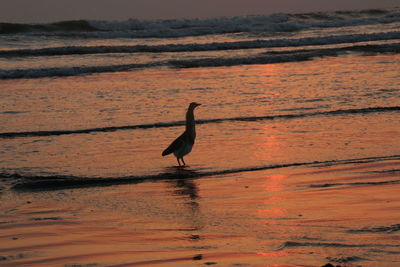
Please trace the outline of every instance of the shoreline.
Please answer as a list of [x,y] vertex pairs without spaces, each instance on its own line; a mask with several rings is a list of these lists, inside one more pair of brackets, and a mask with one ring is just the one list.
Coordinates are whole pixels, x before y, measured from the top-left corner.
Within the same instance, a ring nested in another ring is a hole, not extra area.
[[[397,193],[400,183],[387,184],[383,183],[400,179],[400,159],[394,158],[381,161],[349,161],[344,164],[321,164],[262,170],[255,172],[244,172],[197,178],[158,180],[137,184],[116,185],[107,187],[71,188],[54,191],[24,192],[3,192],[0,196],[3,206],[0,217],[2,231],[0,253],[3,266],[45,266],[154,266],[205,266],[209,265],[230,266],[237,264],[256,266],[268,265],[281,266],[322,266],[328,263],[345,266],[374,266],[382,261],[386,264],[395,264],[399,247],[396,240],[400,238],[398,225],[400,218],[396,212],[386,211],[399,209],[400,199]],[[336,181],[336,186],[312,186],[328,184]]]

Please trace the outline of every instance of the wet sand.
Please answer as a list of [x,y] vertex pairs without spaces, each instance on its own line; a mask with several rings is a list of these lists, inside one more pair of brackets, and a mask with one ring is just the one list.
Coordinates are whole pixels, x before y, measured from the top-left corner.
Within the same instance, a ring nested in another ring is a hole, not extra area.
[[206,176],[178,179],[187,173],[196,171],[189,166],[183,169],[169,168],[168,173],[176,172],[176,177],[148,180],[132,184],[67,188],[54,190],[2,190],[0,197],[2,205],[0,217],[0,266],[322,266],[328,263],[344,266],[397,266],[400,262],[400,156],[360,159]]

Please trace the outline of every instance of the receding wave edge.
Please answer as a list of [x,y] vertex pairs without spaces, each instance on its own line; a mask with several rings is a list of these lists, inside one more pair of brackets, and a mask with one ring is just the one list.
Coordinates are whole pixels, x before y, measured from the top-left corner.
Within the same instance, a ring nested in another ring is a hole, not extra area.
[[69,188],[80,188],[102,186],[109,186],[127,184],[134,184],[152,181],[161,181],[163,180],[197,178],[222,175],[265,170],[301,166],[337,165],[345,164],[366,163],[375,161],[396,160],[400,160],[400,155],[389,155],[391,156],[374,157],[360,158],[356,159],[338,160],[318,161],[282,164],[250,167],[203,172],[181,169],[176,169],[176,171],[144,176],[107,177],[101,178],[72,176],[64,175],[56,175],[50,176],[9,174],[0,174],[0,177],[14,178],[23,180],[14,185],[12,188],[17,191],[38,191],[59,190]]
[[183,44],[151,45],[114,46],[76,46],[54,47],[35,49],[22,49],[0,50],[0,57],[13,57],[36,56],[49,56],[72,55],[91,54],[114,53],[140,53],[147,52],[151,53],[170,52],[185,52],[208,51],[230,50],[249,49],[283,47],[294,47],[318,45],[327,45],[349,43],[369,42],[373,41],[394,40],[400,39],[400,31],[393,31],[391,32],[344,35],[325,37],[312,37],[291,39],[253,40],[248,41],[226,42],[199,43]]
[[51,77],[63,77],[84,75],[88,75],[98,73],[105,73],[124,72],[142,69],[158,67],[181,68],[221,67],[226,66],[248,65],[261,64],[273,64],[289,62],[298,62],[311,60],[321,57],[334,57],[342,55],[344,53],[361,53],[361,55],[382,54],[396,54],[400,53],[400,43],[394,43],[390,44],[379,44],[357,45],[352,45],[344,47],[333,48],[303,49],[288,51],[278,51],[262,52],[256,55],[252,56],[220,57],[208,57],[196,59],[189,59],[156,61],[147,63],[138,63],[115,65],[91,66],[77,66],[61,67],[41,68],[0,70],[0,79],[29,79]]
[[[363,114],[389,112],[396,112],[400,111],[400,106],[394,106],[392,107],[375,107],[352,109],[313,112],[294,114],[271,115],[263,116],[236,117],[228,118],[222,118],[198,120],[195,122],[198,124],[203,124],[218,123],[239,121],[246,122],[281,119],[292,119],[319,116],[336,116],[340,115]],[[86,134],[96,132],[112,132],[124,130],[149,129],[154,128],[163,128],[174,127],[184,125],[184,121],[179,121],[177,122],[172,122],[162,123],[164,122],[145,124],[132,125],[118,126],[104,127],[70,130],[60,130],[38,131],[14,132],[6,132],[0,133],[0,138],[34,137],[47,136],[54,136],[76,134]]]

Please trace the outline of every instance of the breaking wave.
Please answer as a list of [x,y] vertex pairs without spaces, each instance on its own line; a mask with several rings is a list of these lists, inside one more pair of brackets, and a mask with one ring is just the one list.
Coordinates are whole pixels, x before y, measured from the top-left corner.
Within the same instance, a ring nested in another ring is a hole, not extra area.
[[83,20],[77,20],[73,21],[64,21],[47,24],[32,24],[10,23],[0,23],[0,34],[11,34],[27,32],[69,32],[92,31],[98,31],[100,30],[91,25],[89,21]]
[[360,25],[369,25],[387,23],[391,23],[400,21],[400,13],[398,8],[392,9],[381,9],[350,11],[321,12],[298,14],[279,14],[235,17],[200,19],[142,20],[131,19],[126,21],[88,21],[84,20],[74,21],[66,21],[47,24],[22,24],[0,23],[0,34],[15,34],[54,35],[74,37],[115,38],[123,37],[132,38],[160,38],[194,36],[214,34],[235,33],[263,33],[272,34],[282,32],[293,32],[315,28],[323,28],[342,27]]
[[[346,109],[327,111],[322,111],[294,114],[272,115],[263,116],[241,117],[223,118],[200,120],[196,120],[197,124],[220,123],[225,122],[240,121],[245,122],[282,119],[292,119],[319,116],[330,116],[377,113],[388,112],[400,112],[400,106],[394,106],[392,107],[374,107],[354,109]],[[14,138],[21,137],[44,136],[54,136],[74,134],[84,134],[96,132],[111,132],[123,130],[149,129],[152,128],[161,128],[174,127],[184,125],[184,121],[175,122],[163,123],[164,122],[146,124],[104,127],[73,130],[63,130],[41,131],[19,132],[8,132],[0,133],[0,138]]]

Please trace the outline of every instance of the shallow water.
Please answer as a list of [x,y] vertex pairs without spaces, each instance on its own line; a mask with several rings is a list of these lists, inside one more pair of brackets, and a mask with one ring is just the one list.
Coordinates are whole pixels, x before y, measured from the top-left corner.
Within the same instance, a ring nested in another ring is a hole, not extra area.
[[[3,266],[18,266],[22,265],[39,266],[134,266],[139,265],[202,266],[214,264],[221,266],[267,266],[275,264],[295,266],[321,266],[328,262],[350,266],[394,266],[399,263],[399,200],[398,196],[400,157],[386,159],[356,160],[325,164],[314,164],[307,167],[292,167],[186,179],[172,179],[146,182],[130,185],[49,191],[16,193],[8,192],[1,195],[2,201],[6,198],[0,216],[2,232],[0,253]],[[191,172],[190,168],[175,170],[179,176],[181,172]]]
[[[399,18],[398,9],[386,11],[364,11],[265,16],[214,20],[148,22],[90,22],[104,31],[92,32],[27,32],[0,36],[0,234],[0,266],[130,266],[143,265],[200,266],[216,265],[221,266],[321,266],[329,262],[349,266],[396,266],[399,262],[399,214],[400,200],[398,196],[400,151],[400,91],[398,79],[400,73]],[[188,166],[179,169],[173,156],[162,157],[161,152],[183,131],[186,108],[192,100],[203,104],[195,110],[197,137],[193,150],[185,159]]]
[[[318,59],[310,62],[191,70],[173,70],[165,69],[128,73],[94,75],[90,77],[78,77],[5,82],[3,116],[15,117],[3,123],[3,133],[17,133],[26,132],[26,136],[2,136],[0,140],[2,177],[1,244],[0,254],[3,266],[129,266],[144,265],[201,266],[215,264],[219,266],[290,264],[296,266],[321,266],[327,263],[361,266],[396,265],[399,261],[399,199],[397,194],[399,182],[399,89],[396,82],[399,57],[379,55],[367,57],[349,56],[341,58]],[[176,162],[173,157],[161,157],[161,151],[181,132],[186,103],[194,100],[203,103],[196,111],[198,137],[192,153],[185,158],[189,166],[184,169],[175,168]],[[13,106],[14,98],[25,105]],[[118,126],[111,131],[104,128]]]
[[[399,144],[396,138],[399,133],[400,90],[396,84],[400,57],[391,55],[365,57],[349,56],[341,58],[317,59],[312,62],[180,70],[161,69],[115,74],[101,74],[88,77],[11,81],[3,81],[2,86],[2,113],[1,160],[0,167],[7,173],[51,174],[106,177],[113,176],[146,175],[160,173],[166,167],[176,164],[173,157],[160,158],[161,151],[184,129],[182,125],[187,103],[194,101],[204,104],[196,109],[198,138],[192,154],[187,157],[188,164],[197,169],[216,170],[293,163],[395,155],[399,153]],[[27,132],[25,137],[11,137],[22,132]]]

